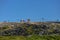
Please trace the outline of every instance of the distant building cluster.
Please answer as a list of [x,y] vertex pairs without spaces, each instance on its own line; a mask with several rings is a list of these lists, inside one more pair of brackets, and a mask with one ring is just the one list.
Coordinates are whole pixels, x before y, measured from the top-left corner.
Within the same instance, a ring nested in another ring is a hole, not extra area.
[[28,20],[26,21],[22,19],[22,20],[19,21],[22,23],[30,23],[30,19],[26,19]]

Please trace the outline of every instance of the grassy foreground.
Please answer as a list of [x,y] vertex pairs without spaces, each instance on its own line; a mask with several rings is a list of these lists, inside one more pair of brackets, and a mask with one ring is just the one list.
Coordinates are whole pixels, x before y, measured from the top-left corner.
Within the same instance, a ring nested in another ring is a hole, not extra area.
[[47,35],[44,36],[35,35],[31,36],[26,36],[28,37],[24,36],[0,36],[0,40],[60,40],[60,36],[54,36],[56,35],[52,36],[45,36]]

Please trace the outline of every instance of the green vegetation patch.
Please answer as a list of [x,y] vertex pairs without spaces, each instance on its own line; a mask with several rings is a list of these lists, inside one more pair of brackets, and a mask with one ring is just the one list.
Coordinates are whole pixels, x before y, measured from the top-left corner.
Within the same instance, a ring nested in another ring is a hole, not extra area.
[[45,35],[41,36],[37,35],[33,35],[31,36],[0,36],[0,40],[60,40],[60,36],[52,35],[54,36],[49,36]]

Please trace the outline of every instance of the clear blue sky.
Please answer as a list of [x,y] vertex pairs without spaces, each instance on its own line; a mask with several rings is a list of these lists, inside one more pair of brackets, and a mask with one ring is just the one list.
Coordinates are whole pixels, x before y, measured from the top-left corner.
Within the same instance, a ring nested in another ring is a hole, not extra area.
[[60,19],[60,0],[0,0],[0,21],[5,21],[3,20],[9,21],[7,20],[12,21],[18,21],[22,19],[26,19],[25,20],[29,18],[33,21],[41,21],[41,18],[45,18],[45,20],[53,20]]

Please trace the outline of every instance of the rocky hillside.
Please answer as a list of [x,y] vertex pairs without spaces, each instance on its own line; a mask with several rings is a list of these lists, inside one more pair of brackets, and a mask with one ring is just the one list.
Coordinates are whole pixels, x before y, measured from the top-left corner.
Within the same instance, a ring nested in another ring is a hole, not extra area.
[[60,35],[60,22],[36,22],[24,23],[11,22],[3,22],[1,23],[0,24],[0,35],[4,36],[8,36],[11,35],[9,36],[16,35],[23,35],[24,36],[36,34],[39,35]]

